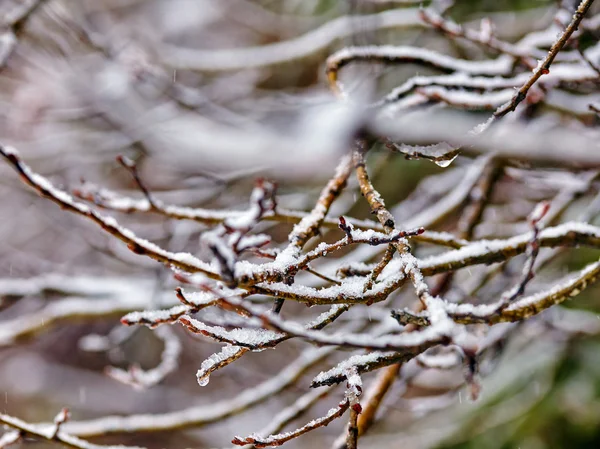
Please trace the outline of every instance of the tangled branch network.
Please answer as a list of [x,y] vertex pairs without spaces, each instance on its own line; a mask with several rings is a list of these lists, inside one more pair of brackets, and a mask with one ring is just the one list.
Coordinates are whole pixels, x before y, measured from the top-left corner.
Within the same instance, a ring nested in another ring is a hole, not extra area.
[[[479,49],[489,59],[460,59],[425,48],[392,45],[343,48],[326,58],[327,81],[338,102],[360,115],[346,135],[349,144],[309,213],[282,207],[276,183],[262,177],[256,181],[245,210],[181,207],[160,199],[147,185],[134,161],[121,155],[117,160],[140,191],[134,198],[87,182],[72,189],[61,188],[34,170],[12,145],[1,145],[0,154],[30,188],[65,211],[91,222],[138,254],[169,267],[180,286],[155,310],[143,293],[149,288],[48,276],[24,281],[4,279],[0,285],[2,295],[23,296],[53,290],[65,296],[39,311],[0,321],[0,344],[7,346],[71,318],[91,319],[120,314],[122,326],[148,326],[165,345],[159,365],[151,369],[110,367],[108,376],[139,389],[152,388],[177,372],[182,352],[181,330],[223,345],[221,350],[198,362],[197,382],[208,390],[210,377],[241,359],[266,350],[288,351],[274,377],[214,404],[155,414],[111,415],[88,420],[72,420],[65,409],[51,423],[31,424],[2,413],[0,421],[10,428],[0,441],[3,448],[28,437],[52,441],[83,449],[99,447],[81,438],[196,428],[226,419],[267,401],[293,387],[301,391],[275,418],[264,416],[265,428],[253,434],[231,436],[233,445],[249,447],[278,446],[345,417],[347,423],[332,447],[354,449],[380,417],[387,394],[403,395],[393,388],[401,382],[406,392],[418,373],[430,372],[441,378],[460,372],[460,382],[438,396],[459,394],[464,386],[475,401],[485,387],[486,366],[498,358],[506,344],[521,329],[541,323],[570,337],[580,332],[599,333],[598,325],[583,312],[553,313],[560,304],[583,293],[600,276],[600,260],[556,280],[555,261],[568,247],[600,248],[600,228],[591,224],[600,211],[598,181],[600,162],[598,104],[592,101],[583,108],[575,99],[598,98],[600,46],[588,36],[597,36],[600,16],[591,14],[593,0],[582,0],[575,11],[559,10],[548,29],[529,33],[515,44],[498,38],[490,21],[483,21],[479,30],[459,25],[434,8],[389,10],[379,14],[412,19],[386,26],[418,26],[430,29],[447,39]],[[217,57],[171,54],[163,63],[214,72],[242,69],[245,60],[256,70],[309,55],[339,38],[340,26],[326,25],[306,38],[247,50],[230,67]],[[415,64],[432,70],[433,74],[412,76],[377,101],[363,105],[342,82],[341,70],[352,65],[365,62],[374,66]],[[119,214],[153,214],[170,222],[189,221],[204,225],[200,237],[202,255],[173,251],[146,240],[117,220]],[[406,199],[389,209],[376,185],[380,161],[393,161],[399,153],[409,161],[425,158],[443,168],[423,181]],[[321,416],[286,432],[289,425],[326,399],[330,408]],[[374,219],[360,218],[360,209],[367,206]],[[162,78],[147,68],[142,76]],[[183,93],[173,80],[173,92]],[[87,338],[88,347],[99,341]]]

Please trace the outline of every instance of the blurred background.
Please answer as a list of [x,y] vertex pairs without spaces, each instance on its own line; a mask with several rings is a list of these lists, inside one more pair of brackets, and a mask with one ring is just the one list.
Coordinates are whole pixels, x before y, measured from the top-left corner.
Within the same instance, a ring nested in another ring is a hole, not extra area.
[[[452,40],[419,22],[417,1],[391,0],[0,0],[0,135],[4,144],[15,146],[28,164],[57,184],[71,190],[95,184],[134,198],[143,198],[129,174],[114,159],[121,153],[136,161],[145,184],[161,201],[191,207],[244,209],[255,179],[265,176],[278,182],[279,204],[289,209],[309,210],[353,136],[359,116],[342,109],[327,87],[325,60],[334,51],[349,45],[407,45],[426,48],[469,60],[487,57],[481,49]],[[178,285],[167,268],[133,253],[93,225],[56,207],[24,186],[9,167],[0,163],[0,411],[34,422],[50,421],[62,407],[70,408],[74,421],[115,414],[162,413],[226,399],[275,375],[300,349],[295,343],[252,355],[216,373],[207,387],[199,387],[194,376],[202,361],[220,347],[173,328],[182,346],[177,368],[159,384],[141,391],[105,375],[106,367],[128,368],[133,362],[147,369],[159,363],[164,342],[149,329],[121,327],[119,319],[126,311],[175,304],[173,288]],[[423,378],[410,385],[398,383],[387,397],[381,419],[359,443],[360,447],[523,449],[600,447],[600,305],[597,288],[591,288],[564,308],[574,309],[562,329],[543,320],[515,328],[499,354],[483,372],[482,399],[472,403],[463,390],[460,372],[446,378],[448,385]],[[461,156],[446,169],[423,159],[408,161],[377,146],[369,158],[374,180],[390,207],[419,196],[434,201],[460,180],[473,159]],[[251,411],[200,428],[152,434],[117,435],[93,440],[103,443],[137,444],[151,448],[228,447],[233,436],[257,431],[305,390],[311,376]],[[497,37],[514,43],[530,32],[550,28],[560,8],[571,8],[579,2],[543,0],[458,0],[434,4],[456,22],[477,29],[484,17],[492,20]],[[539,171],[536,184],[509,172],[498,186],[489,211],[474,233],[477,238],[505,237],[525,231],[523,219],[537,201],[553,197],[570,185],[580,188],[581,174],[567,171],[558,185],[552,168]],[[197,238],[207,227],[199,223],[169,220],[159,216],[118,214],[119,220],[141,236],[173,251],[201,252]],[[397,67],[362,65],[347,68],[342,78],[354,95],[373,101],[416,74],[434,73],[410,63]],[[547,268],[539,283],[581,268],[600,256],[599,250],[579,248],[563,252]],[[572,119],[588,129],[598,128],[598,115],[587,111],[578,115],[551,104],[533,111],[531,119],[551,115],[557,126]],[[342,429],[345,419],[286,444],[289,448],[328,447]],[[61,316],[65,300],[113,301],[116,306],[89,316]],[[368,207],[352,184],[331,213],[368,217]],[[578,217],[599,191],[594,180],[556,219],[556,223]],[[412,200],[395,211],[401,223],[427,205]],[[264,226],[277,243],[286,241],[290,224],[269,224]],[[455,230],[457,213],[436,225],[437,230]],[[331,404],[318,404],[300,424],[324,413]],[[584,101],[598,101],[597,83],[585,95]],[[585,38],[593,45],[600,33],[592,30]],[[478,111],[471,114],[485,119],[490,112]],[[518,262],[507,275],[521,269]]]

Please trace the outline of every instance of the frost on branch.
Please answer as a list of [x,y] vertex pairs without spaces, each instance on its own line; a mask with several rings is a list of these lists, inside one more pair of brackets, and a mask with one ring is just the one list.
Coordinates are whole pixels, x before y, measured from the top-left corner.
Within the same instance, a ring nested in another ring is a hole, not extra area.
[[[435,11],[442,3],[417,9],[416,2],[373,2],[373,13],[334,17],[330,10],[317,17],[295,16],[287,0],[274,11],[263,2],[216,3],[208,16],[191,3],[188,15],[166,1],[158,12],[149,6],[161,24],[150,34],[129,26],[124,16],[139,10],[135,1],[122,12],[103,13],[103,1],[74,15],[67,9],[34,1],[5,14],[0,65],[11,77],[26,73],[36,83],[4,100],[16,109],[5,114],[11,128],[4,139],[23,151],[1,144],[0,155],[30,189],[64,211],[23,196],[6,169],[3,175],[4,247],[0,260],[7,273],[0,281],[0,345],[37,354],[38,345],[68,342],[71,321],[83,322],[73,332],[76,350],[106,359],[102,388],[81,387],[76,408],[61,387],[36,391],[44,401],[69,405],[52,422],[34,425],[5,414],[0,420],[12,429],[0,436],[0,448],[39,438],[82,449],[98,447],[84,439],[116,434],[135,439],[141,433],[193,429],[186,438],[212,423],[247,419],[262,426],[232,440],[235,445],[277,446],[316,430],[332,440],[334,448],[354,449],[365,433],[373,447],[390,447],[419,430],[431,410],[439,410],[443,427],[467,428],[468,418],[442,412],[468,395],[474,430],[491,427],[493,413],[482,413],[489,398],[507,398],[506,417],[514,422],[514,390],[499,391],[497,373],[513,383],[547,381],[551,369],[582,336],[600,333],[596,315],[559,306],[592,288],[600,273],[596,250],[600,248],[598,173],[598,90],[600,45],[592,39],[600,28],[591,0],[581,0],[575,12],[565,5],[513,30],[507,24],[532,15],[499,13],[475,25],[453,22],[459,14]],[[63,67],[52,60],[35,63],[48,73],[18,66],[32,59],[28,49],[49,33],[21,39],[37,22],[51,18],[69,33],[47,47],[82,52]],[[424,46],[400,41],[399,45],[341,46],[346,38],[406,27],[428,30]],[[39,384],[11,374],[21,365],[9,353],[5,367],[13,390],[26,392]],[[51,351],[28,376],[53,372]],[[206,444],[221,448],[233,437],[207,433]],[[545,357],[547,372],[530,374],[529,367]],[[294,89],[275,93],[293,71]],[[388,436],[371,427],[379,420],[388,420]],[[60,186],[81,173],[90,181]],[[402,413],[385,413],[382,409],[393,403]],[[105,386],[121,393],[98,397]],[[562,263],[564,253],[584,265]],[[211,26],[199,34],[198,17]],[[152,51],[137,36],[152,37]],[[233,46],[242,36],[255,44]],[[385,83],[375,79],[385,64]],[[30,346],[18,346],[24,339],[39,339]],[[61,124],[60,134],[46,131]],[[357,76],[366,65],[369,77]]]
[[362,381],[355,368],[350,368],[345,375],[347,383],[347,387],[344,396],[344,400],[338,404],[338,406],[330,409],[325,416],[313,420],[298,429],[288,432],[266,436],[262,436],[258,434],[253,434],[245,438],[239,437],[235,437],[232,441],[233,444],[238,445],[252,444],[256,447],[260,447],[279,446],[286,442],[303,434],[321,427],[326,426],[335,419],[339,418],[349,409],[356,414],[360,414],[360,407],[359,398],[362,393]]

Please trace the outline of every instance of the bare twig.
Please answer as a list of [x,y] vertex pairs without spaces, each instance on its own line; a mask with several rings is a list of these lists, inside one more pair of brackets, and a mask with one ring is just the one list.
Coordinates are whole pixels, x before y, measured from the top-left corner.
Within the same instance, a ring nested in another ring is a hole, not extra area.
[[582,0],[574,14],[571,21],[550,49],[547,56],[541,61],[539,61],[531,76],[527,81],[517,92],[510,101],[506,103],[497,109],[492,116],[492,120],[488,121],[485,125],[478,128],[476,132],[481,132],[487,128],[495,119],[498,119],[515,110],[518,105],[527,97],[527,93],[536,82],[544,75],[550,73],[550,67],[557,55],[562,49],[578,27],[587,12],[595,0]]
[[[61,412],[57,417],[54,424],[48,425],[33,425],[14,417],[4,414],[0,414],[0,422],[5,425],[18,430],[19,436],[29,436],[37,439],[57,442],[65,446],[80,449],[112,449],[123,448],[127,446],[112,446],[98,445],[90,443],[62,430],[62,425],[66,420],[67,413]],[[14,439],[14,432],[10,437]]]

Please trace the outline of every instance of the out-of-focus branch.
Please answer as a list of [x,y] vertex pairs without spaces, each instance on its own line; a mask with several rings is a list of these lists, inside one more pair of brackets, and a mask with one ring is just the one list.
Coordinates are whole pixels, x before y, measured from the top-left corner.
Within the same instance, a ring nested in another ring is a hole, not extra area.
[[[311,390],[302,396],[296,399],[294,403],[279,412],[270,422],[267,426],[257,433],[259,435],[275,435],[282,431],[286,425],[295,420],[307,412],[309,408],[317,402],[330,394],[334,389],[330,388],[325,390]],[[259,446],[252,444],[248,444],[247,449],[259,447]]]
[[298,60],[318,53],[325,50],[337,40],[353,35],[358,30],[365,32],[381,29],[423,26],[418,17],[418,8],[408,8],[380,12],[376,14],[360,16],[344,16],[330,21],[318,28],[296,38],[290,40],[262,46],[238,49],[222,49],[215,51],[192,49],[163,45],[162,52],[162,59],[166,65],[176,69],[183,69],[209,71],[216,71],[239,70],[266,67]]
[[595,0],[582,0],[574,14],[571,21],[552,46],[546,57],[542,61],[538,61],[537,67],[533,70],[533,74],[521,88],[517,92],[510,101],[498,108],[494,113],[490,120],[476,130],[482,132],[496,119],[500,118],[515,110],[518,105],[527,97],[527,93],[536,82],[544,75],[550,73],[550,67],[557,55],[565,45],[571,36],[576,30],[594,1]]
[[5,30],[0,37],[0,44],[3,48],[0,48],[0,71],[7,65],[8,61],[18,44],[18,39],[27,22],[34,14],[47,0],[25,0],[2,17],[2,26]]
[[69,421],[63,425],[64,431],[80,437],[91,437],[119,433],[144,432],[155,432],[195,427],[196,428],[228,418],[251,408],[269,399],[274,395],[294,384],[305,372],[332,352],[329,348],[306,350],[295,360],[290,363],[277,374],[260,384],[241,393],[230,399],[226,399],[213,403],[208,407],[204,404],[171,412],[159,414],[137,414],[126,416],[108,416],[86,421]]
[[[580,169],[597,169],[600,165],[600,153],[596,150],[599,146],[598,141],[591,134],[564,127],[540,130],[523,123],[503,121],[498,122],[484,133],[470,135],[469,131],[475,126],[472,118],[459,114],[451,114],[432,111],[425,122],[420,116],[408,116],[392,121],[382,117],[369,123],[369,130],[376,136],[385,136],[396,142],[419,145],[436,144],[440,142],[448,142],[452,147],[461,149],[461,155],[479,155],[483,154],[494,155],[495,159],[524,161],[537,165],[557,167],[572,167]],[[565,158],[565,147],[573,148]],[[586,67],[591,76],[598,77],[593,71]]]
[[[117,445],[119,446],[99,445],[90,443],[62,430],[61,427],[66,420],[55,420],[54,424],[37,425],[31,424],[14,417],[4,414],[0,414],[0,423],[17,430],[17,432],[11,435],[32,437],[41,440],[58,443],[68,447],[79,449],[119,449],[128,448],[127,446]],[[18,440],[13,436],[13,437],[14,443]],[[132,449],[140,449],[142,448],[130,447]]]

